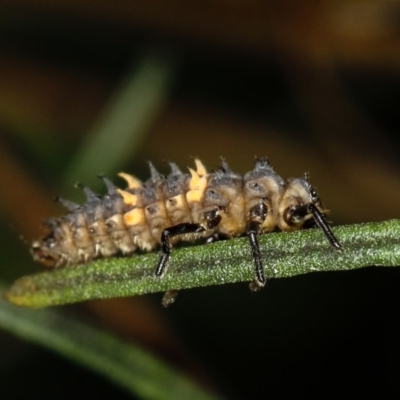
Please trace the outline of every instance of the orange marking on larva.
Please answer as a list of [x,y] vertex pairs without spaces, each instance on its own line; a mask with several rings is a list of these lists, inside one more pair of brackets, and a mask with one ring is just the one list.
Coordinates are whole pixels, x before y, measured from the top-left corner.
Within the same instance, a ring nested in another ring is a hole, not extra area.
[[128,188],[131,189],[137,189],[142,187],[143,185],[141,181],[133,176],[129,174],[123,172],[119,172],[121,173],[118,173],[118,176],[124,179],[128,184]]
[[192,168],[188,168],[189,171],[191,175],[191,179],[189,184],[189,188],[190,190],[194,190],[198,189],[198,185],[200,180],[200,176],[198,175],[196,171],[195,172]]
[[203,192],[196,190],[192,190],[187,193],[186,197],[188,204],[194,203],[196,202],[200,202],[203,197]]
[[146,220],[144,212],[145,211],[141,208],[133,208],[135,209],[131,210],[124,214],[123,218],[126,225],[128,227],[136,226],[142,224],[146,224]]
[[200,159],[195,159],[196,171],[199,176],[202,177],[206,175],[207,175],[207,173],[206,169]]
[[121,189],[117,188],[118,193],[123,197],[124,201],[124,203],[128,206],[136,207],[138,205],[139,199],[138,195],[135,195]]
[[200,202],[202,199],[207,186],[208,181],[206,176],[200,177],[197,173],[197,172],[190,168],[189,169],[192,177],[191,178],[189,185],[189,190],[186,194],[186,198],[188,203]]

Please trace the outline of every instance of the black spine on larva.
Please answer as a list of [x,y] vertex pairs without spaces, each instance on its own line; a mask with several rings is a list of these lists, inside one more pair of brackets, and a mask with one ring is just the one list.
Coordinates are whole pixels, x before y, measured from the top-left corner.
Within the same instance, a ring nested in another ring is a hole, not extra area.
[[177,176],[178,177],[182,175],[182,173],[178,166],[174,163],[172,162],[168,162],[169,165],[171,169],[171,172],[168,177],[173,177]]
[[256,180],[265,177],[270,177],[275,179],[279,184],[284,185],[284,180],[278,175],[274,171],[266,157],[261,159],[255,158],[255,166],[253,170],[245,174],[244,179],[245,181]]
[[205,192],[204,205],[206,208],[215,206],[220,207],[225,207],[229,204],[231,200],[229,196],[227,196],[226,190],[231,189],[235,191],[240,195],[242,191],[243,180],[242,176],[232,172],[225,160],[223,160],[221,165],[218,170],[217,170],[211,174],[210,179]]
[[59,202],[68,208],[69,212],[61,218],[48,220],[45,224],[50,233],[41,240],[35,241],[32,245],[32,252],[35,259],[48,266],[58,267],[64,265],[80,263],[89,261],[100,256],[106,257],[114,254],[119,251],[126,253],[136,249],[123,223],[123,214],[126,208],[121,196],[116,190],[115,186],[107,178],[101,177],[108,189],[108,193],[103,197],[98,196],[89,188],[82,184],[75,185],[84,192],[87,198],[85,204],[81,206],[67,200],[56,198]]
[[187,192],[187,182],[189,178],[189,174],[183,174],[179,169],[174,163],[169,163],[171,169],[171,173],[167,177],[164,183],[163,187],[163,191],[165,200],[167,200],[178,195]]
[[150,169],[151,177],[144,183],[142,193],[141,191],[142,202],[144,207],[156,203],[160,200],[160,192],[165,180],[161,175],[155,168],[151,162],[148,163]]
[[71,212],[81,207],[80,205],[71,201],[62,198],[57,196],[57,197],[54,198],[54,202],[55,201],[61,204],[65,207]]
[[153,182],[157,182],[161,177],[160,173],[159,173],[151,162],[148,162],[148,165],[150,170],[151,176],[149,180],[149,181]]
[[162,186],[164,202],[168,217],[171,222],[171,226],[180,224],[193,222],[191,213],[186,198],[186,194],[189,190],[188,185],[190,178],[189,174],[184,174],[177,168],[175,164],[170,163],[171,168],[171,172],[164,181]]
[[268,199],[272,200],[272,197],[280,194],[284,190],[285,184],[284,180],[277,174],[275,172],[265,157],[261,159],[255,158],[255,166],[253,170],[244,175],[244,190],[247,202],[253,198]]
[[230,186],[240,184],[244,178],[242,176],[232,171],[225,160],[223,158],[222,163],[218,170],[213,173],[210,180],[209,186],[219,186],[217,185],[226,186]]

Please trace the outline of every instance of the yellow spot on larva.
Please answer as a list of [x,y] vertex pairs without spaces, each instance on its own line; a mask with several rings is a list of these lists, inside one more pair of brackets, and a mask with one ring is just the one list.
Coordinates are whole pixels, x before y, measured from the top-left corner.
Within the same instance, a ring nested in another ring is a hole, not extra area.
[[134,189],[141,188],[142,186],[142,182],[138,179],[131,175],[123,172],[121,172],[117,175],[119,176],[125,180],[128,184],[129,189]]
[[206,169],[201,161],[202,160],[196,159],[194,160],[196,165],[197,174],[201,177],[205,176],[207,173]]
[[121,189],[117,188],[118,193],[123,197],[124,201],[124,203],[128,206],[133,206],[133,207],[137,206],[138,202],[138,195],[135,195]]
[[192,190],[198,190],[199,183],[200,179],[200,177],[197,173],[197,172],[190,168],[188,168],[191,175],[191,179],[189,185],[189,189]]
[[125,223],[128,227],[137,226],[146,223],[145,216],[142,208],[136,208],[124,214],[123,218]]
[[202,194],[200,191],[194,190],[193,191],[189,191],[186,196],[188,204],[189,203],[200,202],[202,198]]
[[205,189],[206,189],[207,185],[207,178],[206,176],[202,176],[200,177],[198,173],[192,169],[190,167],[189,169],[192,177],[189,183],[189,190],[186,195],[187,202],[190,203],[196,202],[200,202],[203,197]]

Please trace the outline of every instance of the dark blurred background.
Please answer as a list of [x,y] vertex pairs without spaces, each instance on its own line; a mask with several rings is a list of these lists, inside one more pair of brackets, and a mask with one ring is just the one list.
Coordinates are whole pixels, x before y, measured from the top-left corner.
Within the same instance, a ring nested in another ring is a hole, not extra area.
[[[205,1],[114,2],[2,0],[0,7],[0,195],[1,240],[0,275],[4,282],[42,269],[32,261],[25,242],[41,235],[41,220],[65,212],[51,200],[56,194],[81,202],[84,196],[72,188],[75,181],[82,181],[99,191],[96,175],[104,172],[122,186],[115,174],[121,169],[147,179],[146,161],[151,159],[162,172],[168,172],[162,160],[173,160],[183,168],[192,163],[191,156],[199,156],[209,169],[217,166],[222,155],[236,172],[244,173],[252,168],[253,157],[267,155],[277,172],[284,177],[300,176],[308,170],[336,225],[399,218],[400,164],[398,143],[400,86],[400,3],[393,1]],[[161,293],[137,298],[90,302],[69,308],[128,341],[135,340],[158,356],[229,398],[280,398],[285,396],[337,398],[346,394],[366,398],[394,398],[398,394],[399,352],[398,335],[400,270],[368,268],[353,272],[312,274],[284,280],[271,280],[267,288],[255,296],[249,292],[246,284],[183,291],[174,307],[160,308]],[[0,379],[8,400],[38,393],[43,398],[69,398],[78,390],[89,395],[128,396],[103,379],[43,349],[22,342],[5,333],[0,333]],[[53,384],[44,388],[43,379]]]

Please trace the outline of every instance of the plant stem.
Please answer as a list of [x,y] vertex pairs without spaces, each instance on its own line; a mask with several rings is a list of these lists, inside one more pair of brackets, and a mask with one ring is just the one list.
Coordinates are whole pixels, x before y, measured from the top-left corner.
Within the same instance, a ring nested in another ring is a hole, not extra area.
[[[29,307],[41,307],[71,303],[92,299],[129,296],[212,285],[250,281],[254,280],[254,268],[248,238],[239,238],[205,245],[174,249],[169,264],[168,270],[162,278],[157,278],[154,272],[159,256],[158,252],[136,256],[105,259],[82,265],[67,267],[23,277],[17,280],[4,295],[6,299],[17,305]],[[400,266],[400,219],[376,223],[370,223],[337,227],[332,230],[343,246],[343,251],[337,251],[329,244],[321,231],[316,228],[292,233],[277,233],[261,235],[259,241],[267,278],[281,278],[318,271],[350,270],[368,266]]]

